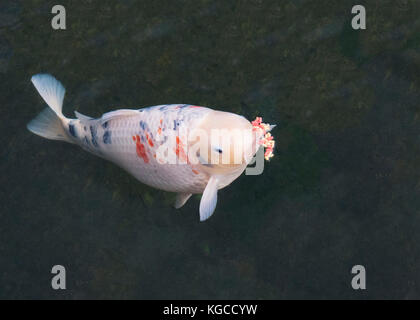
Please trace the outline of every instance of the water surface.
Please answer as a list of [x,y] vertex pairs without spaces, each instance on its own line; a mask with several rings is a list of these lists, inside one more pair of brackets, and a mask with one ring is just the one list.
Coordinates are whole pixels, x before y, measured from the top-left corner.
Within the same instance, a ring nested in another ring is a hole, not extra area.
[[[420,109],[420,1],[360,1],[367,9],[367,31],[354,31],[350,26],[352,1],[204,1],[59,1],[67,10],[67,31],[56,31],[51,28],[51,8],[57,1],[26,0],[22,1],[3,1],[0,5],[0,204],[0,298],[76,299],[81,298],[189,299],[392,298],[420,298]],[[194,196],[180,211],[172,208],[174,195],[145,186],[112,164],[84,152],[76,146],[43,139],[28,132],[24,126],[46,106],[30,82],[30,76],[46,71],[60,79],[67,89],[64,105],[64,115],[73,116],[73,109],[94,117],[110,110],[173,103],[189,103],[241,114],[251,119],[261,115],[265,121],[279,125],[273,130],[277,143],[274,157],[260,176],[243,176],[220,192],[216,213],[206,223],[199,223],[198,211],[200,196]],[[57,264],[65,265],[67,272],[67,290],[59,292],[50,289],[51,267]],[[367,272],[367,291],[354,291],[351,287],[351,267],[357,264],[365,265]]]

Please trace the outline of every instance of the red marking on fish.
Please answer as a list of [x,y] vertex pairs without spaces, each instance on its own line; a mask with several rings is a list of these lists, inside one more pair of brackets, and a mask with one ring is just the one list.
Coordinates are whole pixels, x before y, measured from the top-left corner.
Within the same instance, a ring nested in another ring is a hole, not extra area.
[[182,160],[187,162],[188,163],[189,163],[188,158],[182,146],[182,142],[178,136],[176,138],[176,145],[175,152],[177,156],[178,157]]
[[136,144],[136,152],[139,157],[142,158],[145,163],[147,163],[149,162],[148,155],[147,157],[145,146],[140,142],[140,138],[139,135],[135,135],[137,136],[133,136],[133,140],[135,140]]
[[146,138],[150,146],[153,147],[154,145],[152,140],[146,132]]
[[202,108],[200,106],[190,105],[192,106],[188,106],[191,108]]
[[160,135],[162,131],[162,130],[159,126],[158,131],[159,136]]
[[193,169],[192,168],[192,172],[195,174],[199,174],[199,172],[197,170]]

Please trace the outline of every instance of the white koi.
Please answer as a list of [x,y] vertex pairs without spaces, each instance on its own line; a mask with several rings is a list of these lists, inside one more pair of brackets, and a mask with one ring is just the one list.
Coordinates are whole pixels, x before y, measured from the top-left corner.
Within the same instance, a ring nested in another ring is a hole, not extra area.
[[[192,195],[203,193],[200,204],[200,222],[208,219],[214,212],[217,201],[217,191],[228,185],[240,176],[261,145],[266,147],[266,160],[272,156],[274,141],[268,131],[275,127],[262,123],[260,118],[251,123],[245,118],[233,113],[218,111],[205,107],[183,104],[160,105],[136,110],[122,109],[103,114],[100,118],[94,119],[75,112],[76,119],[66,118],[62,112],[62,108],[65,90],[61,83],[49,74],[39,74],[32,77],[32,82],[41,96],[49,106],[26,126],[30,131],[47,139],[60,140],[79,145],[85,150],[112,162],[124,169],[141,182],[158,189],[177,193],[175,207],[180,209]],[[211,137],[213,130],[240,130],[254,133],[251,139],[243,140],[230,136],[227,145],[223,145],[217,140],[203,138],[203,136]],[[238,145],[242,145],[242,152],[238,159],[233,151]]]

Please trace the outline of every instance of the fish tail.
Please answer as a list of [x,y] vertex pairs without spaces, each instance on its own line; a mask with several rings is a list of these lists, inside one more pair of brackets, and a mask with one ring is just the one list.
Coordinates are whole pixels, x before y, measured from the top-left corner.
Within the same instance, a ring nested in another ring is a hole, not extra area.
[[43,110],[37,117],[30,121],[27,125],[28,130],[44,138],[55,140],[61,140],[73,143],[72,139],[69,136],[64,127],[64,123],[68,119],[63,115],[62,110],[63,101],[65,93],[65,89],[59,81],[49,74],[37,74],[32,77],[31,80],[38,92],[47,104],[49,107]]

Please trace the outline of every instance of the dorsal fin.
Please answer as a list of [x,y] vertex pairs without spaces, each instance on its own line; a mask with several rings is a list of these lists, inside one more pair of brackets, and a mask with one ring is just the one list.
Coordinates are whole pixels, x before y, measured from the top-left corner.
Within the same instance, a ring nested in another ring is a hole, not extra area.
[[101,124],[105,122],[116,118],[123,117],[138,115],[140,115],[139,114],[138,110],[126,109],[119,109],[121,110],[117,110],[109,112],[108,112],[102,115],[102,117],[97,120],[99,120]]
[[88,121],[94,119],[88,116],[86,116],[76,111],[74,112],[76,116],[79,120],[83,122],[84,121]]

